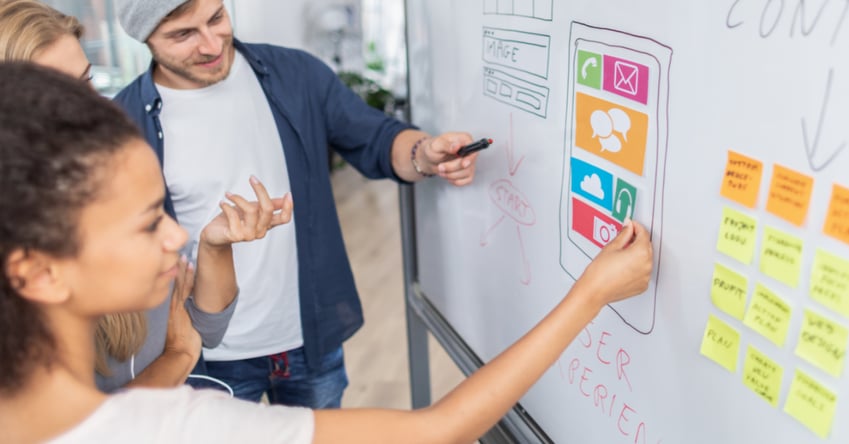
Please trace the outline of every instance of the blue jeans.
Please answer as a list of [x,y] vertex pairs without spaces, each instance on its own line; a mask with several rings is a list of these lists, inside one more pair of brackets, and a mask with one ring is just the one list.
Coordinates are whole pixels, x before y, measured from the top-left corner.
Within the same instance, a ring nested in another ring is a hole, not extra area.
[[319,367],[312,372],[306,365],[304,351],[301,347],[296,349],[274,355],[234,361],[206,361],[206,368],[208,375],[227,383],[233,390],[235,397],[258,402],[265,392],[270,403],[313,408],[340,408],[342,395],[348,384],[342,346],[322,357]]

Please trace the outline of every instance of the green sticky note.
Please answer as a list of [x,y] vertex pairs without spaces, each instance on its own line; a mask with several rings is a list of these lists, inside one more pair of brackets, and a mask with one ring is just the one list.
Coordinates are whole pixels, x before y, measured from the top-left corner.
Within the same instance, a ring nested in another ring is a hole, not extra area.
[[745,264],[750,264],[753,260],[756,238],[756,219],[727,207],[723,209],[722,222],[720,228],[717,244],[717,249],[721,252]]
[[601,55],[596,53],[580,50],[578,52],[578,62],[576,68],[576,77],[578,83],[595,89],[601,89],[602,69],[603,60]]
[[766,337],[780,347],[784,344],[790,323],[792,311],[790,306],[774,293],[761,284],[757,284],[748,310],[743,321],[745,325],[751,328]]
[[701,354],[713,360],[732,373],[736,372],[740,343],[740,336],[739,332],[715,316],[709,315],[708,322],[704,334],[700,350]]
[[617,178],[616,190],[613,196],[613,209],[612,216],[620,222],[624,222],[626,218],[632,218],[636,204],[637,188],[620,178]]
[[799,356],[832,375],[839,378],[841,375],[846,354],[847,343],[849,343],[849,330],[841,325],[823,316],[817,314],[809,310],[805,310],[804,318],[801,329],[798,343],[795,352]]
[[760,264],[760,268],[763,273],[793,288],[798,287],[801,271],[803,244],[802,239],[767,226],[764,231],[763,244]]
[[730,315],[742,321],[744,315],[746,306],[748,282],[746,277],[735,272],[728,268],[716,263],[713,275],[711,294],[711,299],[715,306]]
[[755,393],[761,397],[774,407],[778,407],[778,400],[780,395],[781,385],[783,374],[783,368],[777,363],[753,347],[749,345],[744,363],[743,372],[743,383]]
[[826,439],[830,432],[836,407],[837,399],[836,394],[800,370],[796,370],[794,379],[791,384],[784,410],[788,414],[796,419],[811,430],[822,439]]
[[849,260],[842,259],[823,250],[817,250],[811,277],[809,293],[811,298],[845,317],[849,317]]

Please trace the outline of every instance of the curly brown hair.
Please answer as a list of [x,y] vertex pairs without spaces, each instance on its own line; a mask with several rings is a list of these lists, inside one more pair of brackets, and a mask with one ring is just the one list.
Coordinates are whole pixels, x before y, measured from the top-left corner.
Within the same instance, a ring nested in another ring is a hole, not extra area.
[[56,257],[74,257],[80,246],[78,219],[83,208],[97,197],[102,181],[108,177],[110,161],[132,139],[141,137],[136,127],[115,104],[95,93],[84,83],[57,72],[26,63],[1,63],[0,68],[0,194],[0,263],[3,267],[0,276],[0,393],[12,394],[25,383],[27,375],[38,366],[50,365],[55,341],[37,306],[20,296],[17,290],[24,283],[12,280],[8,274],[10,257],[13,253],[38,251]]

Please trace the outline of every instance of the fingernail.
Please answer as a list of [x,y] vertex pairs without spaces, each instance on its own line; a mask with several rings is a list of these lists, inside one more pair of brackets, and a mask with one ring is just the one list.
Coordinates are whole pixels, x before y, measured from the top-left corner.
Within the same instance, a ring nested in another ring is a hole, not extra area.
[[195,266],[192,262],[189,262],[187,265],[187,269],[190,270],[194,270]]
[[228,198],[231,198],[233,195],[233,193],[229,192],[225,192],[225,196]]
[[180,258],[181,263],[185,263],[189,260],[188,259],[186,254],[182,254]]
[[259,183],[259,179],[254,175],[251,175],[250,178],[250,182],[253,184],[257,184]]
[[469,167],[471,163],[470,161],[464,161],[462,164],[462,166],[464,169]]
[[439,165],[438,166],[438,172],[441,174],[445,173],[445,166],[441,164]]
[[632,221],[630,217],[627,217],[624,222],[623,224],[623,228],[626,228],[630,225]]

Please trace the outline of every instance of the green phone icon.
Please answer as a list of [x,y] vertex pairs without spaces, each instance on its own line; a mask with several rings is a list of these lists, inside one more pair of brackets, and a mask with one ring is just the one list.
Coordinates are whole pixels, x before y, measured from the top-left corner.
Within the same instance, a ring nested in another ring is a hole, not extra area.
[[601,89],[602,59],[602,55],[588,51],[578,50],[578,62],[576,66],[577,70],[577,82],[582,85],[596,89]]

